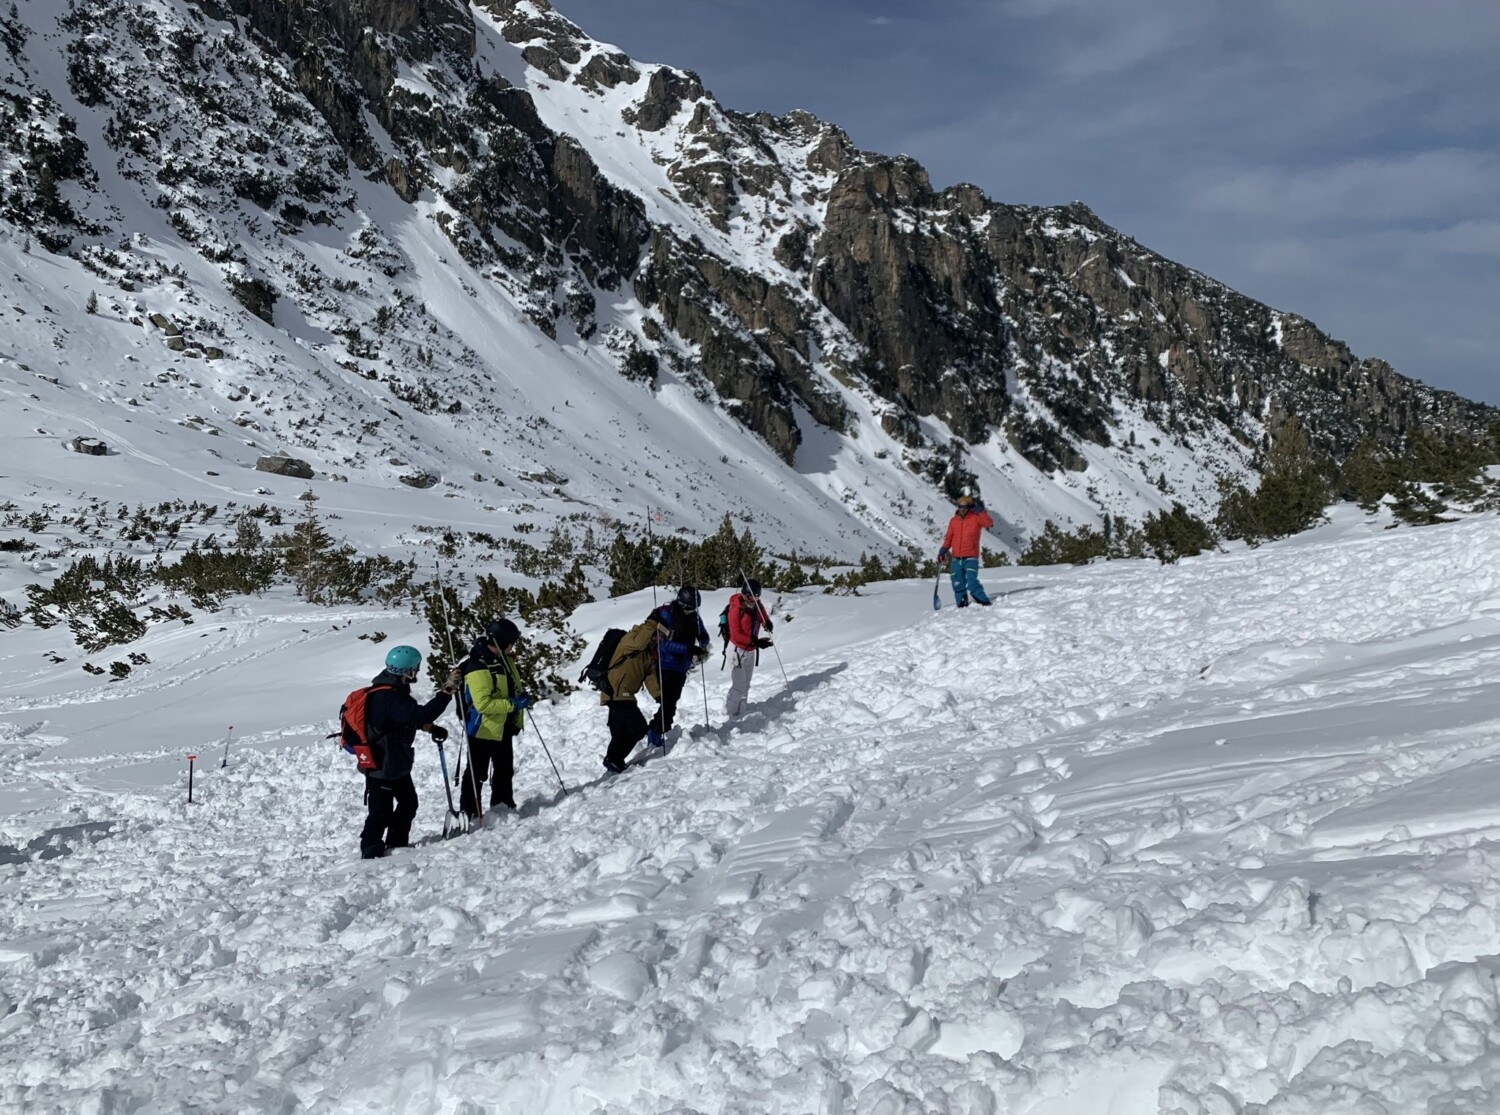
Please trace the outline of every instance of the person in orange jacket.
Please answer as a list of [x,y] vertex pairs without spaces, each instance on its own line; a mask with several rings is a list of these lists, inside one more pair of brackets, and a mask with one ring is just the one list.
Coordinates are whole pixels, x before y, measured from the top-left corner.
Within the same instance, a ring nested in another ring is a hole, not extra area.
[[976,501],[966,488],[957,502],[956,511],[947,528],[938,557],[939,562],[949,561],[949,570],[957,607],[966,607],[970,596],[981,605],[988,606],[992,603],[978,579],[982,531],[993,526],[994,522],[981,501]]

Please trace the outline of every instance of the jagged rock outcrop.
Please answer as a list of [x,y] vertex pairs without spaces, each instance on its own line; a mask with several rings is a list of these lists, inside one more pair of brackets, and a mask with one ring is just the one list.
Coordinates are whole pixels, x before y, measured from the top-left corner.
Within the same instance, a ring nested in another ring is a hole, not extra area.
[[301,479],[313,479],[314,471],[309,463],[298,458],[278,454],[262,456],[258,459],[255,466],[257,470],[273,474]]
[[928,212],[937,200],[924,170],[908,158],[856,163],[840,175],[829,194],[824,225],[813,247],[811,293],[847,327],[869,354],[862,371],[878,392],[917,415],[941,415],[957,435],[977,442],[1003,420],[1011,404],[1006,382],[1008,330],[991,288],[993,267],[974,253],[974,245],[963,224],[938,226],[911,219],[912,211]]

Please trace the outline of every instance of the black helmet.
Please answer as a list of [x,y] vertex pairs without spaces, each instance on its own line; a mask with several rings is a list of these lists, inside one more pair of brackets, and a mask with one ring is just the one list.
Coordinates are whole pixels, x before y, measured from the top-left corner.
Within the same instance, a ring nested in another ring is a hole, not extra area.
[[492,621],[486,628],[486,636],[489,642],[499,647],[504,648],[511,646],[518,640],[520,632],[517,626],[511,621],[502,617]]
[[747,579],[747,584],[751,595],[757,599],[761,596],[762,587],[760,582],[756,579]]
[[701,603],[701,596],[697,589],[690,585],[684,585],[677,591],[676,600],[686,611],[692,612],[697,610]]

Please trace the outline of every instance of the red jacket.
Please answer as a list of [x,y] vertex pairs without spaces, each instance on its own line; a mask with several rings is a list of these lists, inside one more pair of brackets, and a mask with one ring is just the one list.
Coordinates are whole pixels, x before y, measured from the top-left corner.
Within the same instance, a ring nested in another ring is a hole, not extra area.
[[986,510],[973,510],[964,515],[955,514],[950,521],[942,543],[943,548],[949,550],[955,558],[979,558],[981,550],[981,537],[983,530],[993,526],[993,519]]
[[728,618],[728,629],[730,641],[739,649],[746,650],[753,648],[756,639],[760,637],[761,626],[768,632],[774,628],[763,605],[757,601],[755,608],[748,607],[745,602],[748,598],[743,592],[737,592],[730,602]]

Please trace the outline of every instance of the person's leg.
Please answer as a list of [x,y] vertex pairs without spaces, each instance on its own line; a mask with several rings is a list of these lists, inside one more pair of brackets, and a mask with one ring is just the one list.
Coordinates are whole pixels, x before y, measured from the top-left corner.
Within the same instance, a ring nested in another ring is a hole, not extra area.
[[498,771],[499,749],[498,741],[485,739],[481,741],[479,766],[476,768],[478,781],[481,787],[483,783],[490,782],[492,796]]
[[395,802],[394,814],[387,831],[387,848],[407,847],[410,843],[410,830],[418,809],[418,797],[412,777],[409,774],[391,783]]
[[485,755],[485,741],[469,735],[468,740],[468,768],[462,774],[460,781],[460,810],[472,820],[478,815],[476,793],[478,783],[482,782],[486,776],[486,768],[481,766],[481,756]]
[[964,560],[967,590],[974,600],[980,604],[986,606],[990,605],[991,601],[979,580],[979,572],[981,564],[979,557]]
[[659,707],[651,720],[650,729],[663,734],[672,728],[676,709],[685,685],[686,673],[665,670],[662,675],[662,699]]
[[647,733],[647,723],[636,702],[629,700],[608,702],[609,713],[608,722],[611,735],[611,741],[605,756],[605,763],[613,769],[622,767],[633,749]]
[[725,715],[727,719],[734,719],[743,713],[748,703],[748,694],[755,667],[756,652],[752,649],[745,651],[735,648],[731,648],[732,664],[730,689],[725,701]]
[[658,708],[651,719],[648,729],[648,741],[654,746],[665,746],[664,735],[672,727],[677,707],[685,684],[686,674],[680,672],[664,671],[662,675],[662,697]]
[[491,781],[491,809],[501,804],[514,810],[515,806],[513,784],[514,763],[513,744],[513,734],[507,731],[503,740],[496,743],[493,749],[493,771]]
[[966,606],[968,602],[965,571],[963,559],[951,558],[949,566],[950,579],[956,604],[959,608]]
[[385,855],[387,849],[386,833],[392,819],[394,806],[394,795],[391,783],[368,776],[366,782],[367,818],[360,837],[361,854],[363,858],[378,858]]

